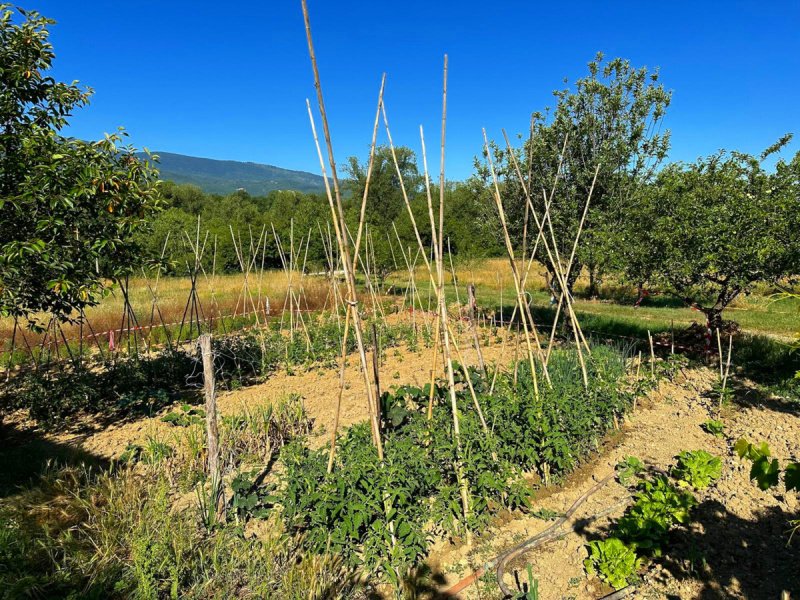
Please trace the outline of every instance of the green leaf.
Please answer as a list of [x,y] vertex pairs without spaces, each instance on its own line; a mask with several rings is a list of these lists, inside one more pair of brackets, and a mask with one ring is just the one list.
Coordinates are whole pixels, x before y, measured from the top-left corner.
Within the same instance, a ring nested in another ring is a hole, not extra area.
[[794,490],[800,492],[800,463],[790,463],[785,467],[784,476],[785,485],[787,490]]

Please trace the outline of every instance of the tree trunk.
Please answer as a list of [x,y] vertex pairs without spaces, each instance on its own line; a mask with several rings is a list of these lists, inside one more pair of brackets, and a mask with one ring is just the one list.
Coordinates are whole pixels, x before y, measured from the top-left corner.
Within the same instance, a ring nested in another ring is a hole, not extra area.
[[591,265],[588,267],[589,279],[589,287],[587,291],[588,296],[592,299],[596,299],[599,295],[599,268],[595,265]]
[[706,315],[708,326],[712,332],[721,328],[723,323],[722,314],[724,310],[742,291],[740,287],[736,286],[731,288],[724,286],[718,295],[714,305],[707,308],[701,308],[702,312]]

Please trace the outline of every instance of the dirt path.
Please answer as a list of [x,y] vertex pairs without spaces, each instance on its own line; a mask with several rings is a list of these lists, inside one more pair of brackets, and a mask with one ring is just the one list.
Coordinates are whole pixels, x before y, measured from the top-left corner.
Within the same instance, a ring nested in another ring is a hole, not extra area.
[[[776,400],[725,411],[726,436],[720,439],[704,432],[700,425],[712,416],[712,401],[702,397],[714,379],[712,371],[689,371],[674,383],[663,383],[637,410],[596,459],[571,476],[559,489],[540,491],[533,508],[563,514],[576,499],[604,477],[614,472],[614,464],[632,454],[651,466],[666,470],[674,461],[674,455],[683,450],[703,449],[723,459],[723,476],[717,484],[695,495],[700,503],[694,513],[694,522],[686,532],[678,532],[666,553],[671,558],[653,562],[641,580],[637,598],[779,598],[782,589],[800,593],[800,543],[786,549],[788,520],[800,518],[797,495],[760,491],[748,478],[748,467],[736,457],[731,447],[739,437],[768,442],[776,457],[797,457],[800,450],[800,411],[787,412],[787,407]],[[586,542],[607,529],[611,519],[622,514],[628,491],[613,480],[583,504],[571,521],[580,534],[571,533],[521,556],[508,565],[505,582],[515,590],[514,572],[526,583],[528,563],[538,581],[541,600],[599,598],[612,590],[595,578],[586,578],[583,564]],[[429,564],[446,578],[445,590],[508,548],[548,527],[552,523],[537,517],[521,517],[485,530],[471,547],[442,544],[431,554]],[[492,572],[462,594],[463,598],[494,598],[500,595]],[[616,510],[592,523],[586,518],[616,505]]]

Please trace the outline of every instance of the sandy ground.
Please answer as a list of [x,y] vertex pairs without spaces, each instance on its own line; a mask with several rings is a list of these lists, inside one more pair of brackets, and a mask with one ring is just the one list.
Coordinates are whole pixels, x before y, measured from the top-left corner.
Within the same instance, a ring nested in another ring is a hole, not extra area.
[[[736,457],[731,447],[739,437],[768,442],[776,457],[800,459],[800,409],[743,389],[740,404],[725,411],[726,437],[714,438],[699,427],[714,413],[714,402],[704,397],[716,375],[711,370],[692,370],[679,375],[675,382],[663,382],[609,440],[598,455],[557,487],[541,489],[534,501],[534,508],[562,512],[596,482],[612,472],[615,464],[625,456],[635,455],[651,466],[667,469],[680,450],[704,449],[724,459],[723,477],[717,484],[697,495],[696,523],[686,532],[678,532],[668,553],[673,559],[653,562],[644,574],[636,594],[644,598],[778,598],[783,589],[800,594],[800,540],[786,548],[788,519],[800,518],[797,495],[760,491],[748,478],[748,466]],[[540,600],[598,598],[611,591],[594,578],[587,579],[583,566],[586,542],[608,527],[609,520],[623,512],[627,491],[613,480],[590,498],[576,514],[578,534],[565,527],[565,535],[522,556],[509,565],[506,582],[514,586],[514,570],[526,581],[525,567],[528,563],[539,582]],[[325,444],[333,423],[338,384],[337,369],[311,369],[293,374],[277,373],[261,384],[220,394],[218,402],[221,415],[239,413],[244,407],[270,402],[288,394],[301,394],[315,430],[311,444]],[[435,544],[428,563],[440,578],[440,589],[446,590],[510,546],[548,527],[550,522],[531,516],[503,515],[496,523],[477,535],[470,546],[441,541]],[[171,427],[156,417],[111,426],[95,433],[55,436],[54,441],[77,445],[93,455],[110,458],[121,455],[128,444],[161,433],[167,435]],[[381,367],[383,389],[400,384],[424,385],[429,375],[431,349],[414,352],[390,347]],[[348,358],[340,424],[343,428],[367,418],[362,379],[357,354]],[[497,598],[499,594],[490,573],[458,596],[465,598]],[[504,347],[497,343],[483,346],[485,361],[507,363],[514,357],[514,343]],[[466,336],[460,342],[466,363],[475,365],[476,355]],[[617,508],[607,516],[592,522],[585,518],[616,504]]]

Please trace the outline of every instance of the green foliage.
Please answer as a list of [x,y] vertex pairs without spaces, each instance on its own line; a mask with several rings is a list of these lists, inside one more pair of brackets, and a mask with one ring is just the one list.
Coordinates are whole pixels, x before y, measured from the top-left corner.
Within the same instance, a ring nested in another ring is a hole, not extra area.
[[187,427],[191,425],[203,423],[205,418],[205,410],[185,404],[181,405],[180,411],[172,411],[162,417],[160,421],[181,427]]
[[514,600],[539,600],[539,581],[534,577],[531,565],[529,563],[526,567],[528,581],[526,587],[523,583],[523,588],[527,587],[514,596]]
[[[593,280],[610,266],[606,254],[611,243],[609,234],[626,218],[630,206],[634,206],[640,189],[650,178],[669,148],[669,132],[661,133],[660,125],[672,96],[658,81],[658,71],[632,67],[629,61],[619,58],[606,61],[601,53],[588,63],[588,75],[577,80],[572,87],[554,92],[556,103],[548,119],[541,113],[535,113],[530,138],[525,144],[517,159],[523,175],[529,177],[528,185],[533,205],[539,215],[544,214],[545,200],[541,190],[552,190],[559,166],[563,169],[554,193],[557,201],[550,207],[550,216],[561,256],[569,256],[590,190],[594,188],[581,242],[569,282],[570,287],[586,265]],[[526,201],[517,175],[506,152],[496,149],[498,166],[505,177],[504,198],[509,224],[516,239],[521,241]],[[538,228],[528,227],[534,239]],[[593,186],[596,167],[601,169]]]
[[589,556],[584,562],[587,573],[591,575],[596,574],[601,580],[605,581],[615,589],[620,589],[627,586],[634,580],[637,570],[641,567],[643,560],[638,558],[634,549],[617,538],[613,537],[603,540],[591,541],[588,546]]
[[683,482],[698,489],[703,489],[721,477],[722,463],[720,459],[703,450],[697,450],[695,451],[683,451],[677,457],[677,463],[672,470],[672,474],[678,481]]
[[[725,153],[721,152],[691,164],[672,164],[663,169],[654,184],[646,189],[617,231],[618,240],[614,247],[625,254],[617,259],[627,278],[634,282],[648,281],[688,304],[700,307],[718,328],[722,310],[741,293],[747,293],[756,281],[772,282],[795,274],[800,254],[800,243],[794,233],[800,225],[800,152],[789,162],[779,159],[774,172],[768,172],[762,162],[763,158],[737,152]],[[789,139],[785,139],[769,152],[778,151]]]
[[676,487],[664,476],[658,476],[650,480],[645,480],[640,482],[635,502],[617,522],[616,529],[618,537],[638,551],[660,555],[669,530],[675,525],[688,523],[690,516],[690,510],[698,503],[693,495]]
[[[51,598],[272,598],[290,599],[345,595],[352,586],[346,573],[331,559],[306,556],[295,540],[272,528],[267,536],[246,539],[238,525],[218,523],[212,529],[199,528],[195,511],[174,508],[172,483],[161,467],[139,467],[97,474],[69,469],[48,472],[33,490],[25,490],[0,506],[0,598],[46,597]],[[41,511],[43,501],[53,510]]]
[[12,379],[0,392],[0,406],[7,410],[24,408],[29,410],[30,416],[45,428],[55,429],[68,426],[70,415],[82,412],[103,413],[117,415],[144,414],[151,415],[172,402],[178,394],[185,391],[185,382],[195,369],[193,358],[182,352],[166,352],[150,357],[118,359],[114,362],[96,365],[85,364],[81,367],[66,366],[61,372],[42,369],[22,372]]
[[[20,371],[0,391],[0,408],[7,410],[28,409],[32,418],[45,428],[54,429],[69,426],[68,417],[77,413],[90,413],[123,416],[134,414],[153,415],[179,398],[196,395],[201,375],[197,357],[190,348],[137,357],[117,357],[113,361],[87,360],[79,367],[69,364],[59,368]],[[308,346],[303,336],[296,335],[293,340],[275,327],[212,338],[218,387],[232,387],[257,381],[269,375],[281,366],[334,365],[341,351],[341,333],[336,322],[308,320],[307,328],[312,343]],[[379,330],[383,349],[406,341],[414,332],[409,326],[400,324],[382,326]],[[202,410],[184,406],[181,412],[171,413],[162,418],[167,422],[184,426],[202,419]],[[349,351],[355,350],[355,337],[351,330],[347,343]]]
[[[309,548],[317,552],[328,550],[370,573],[380,573],[395,585],[427,551],[430,536],[440,533],[452,535],[481,528],[499,508],[528,510],[531,490],[521,473],[533,469],[558,476],[567,472],[596,447],[597,440],[612,424],[614,415],[621,414],[632,402],[628,394],[620,391],[625,358],[603,346],[593,348],[589,391],[583,387],[574,350],[555,350],[549,363],[553,389],[540,388],[540,399],[533,392],[529,367],[520,365],[516,390],[511,375],[498,376],[493,396],[488,395],[488,382],[475,370],[469,372],[487,421],[494,425],[489,436],[484,433],[462,374],[458,380],[457,400],[462,440],[462,470],[470,485],[470,519],[464,522],[456,475],[457,451],[453,440],[452,421],[446,387],[439,385],[434,389],[434,409],[431,423],[426,416],[430,387],[404,386],[383,394],[381,411],[385,458],[380,467],[368,424],[354,425],[339,439],[333,471],[327,474],[328,449],[310,450],[294,443],[282,453],[285,469],[280,501],[288,528],[303,533]],[[395,527],[395,543],[391,538],[391,527]]]
[[0,4],[0,193],[0,314],[26,319],[39,328],[38,313],[47,312],[64,321],[75,317],[76,312],[96,303],[108,291],[109,281],[118,281],[140,264],[142,249],[133,236],[146,228],[148,219],[160,208],[156,189],[157,173],[148,160],[140,160],[132,147],[120,145],[124,133],[108,135],[102,140],[91,143],[60,135],[73,111],[87,104],[92,91],[58,82],[48,75],[55,57],[47,29],[54,23],[35,12],[18,11],[18,18],[8,4]]
[[668,380],[673,381],[678,374],[684,369],[689,366],[690,361],[689,357],[683,354],[678,353],[676,354],[668,354],[663,360],[658,362],[657,366],[663,376],[667,378]]
[[638,477],[645,469],[644,463],[636,457],[632,456],[628,456],[618,463],[615,468],[617,473],[617,478],[622,485],[627,485],[632,480]]
[[709,419],[701,425],[704,431],[714,436],[719,438],[724,437],[725,427],[724,423],[721,420]]
[[258,486],[257,472],[238,473],[231,483],[233,497],[231,503],[232,508],[237,518],[245,521],[251,518],[265,519],[277,498],[273,493],[275,486]]
[[[308,556],[295,536],[286,534],[276,519],[260,530],[258,538],[244,535],[244,521],[265,516],[271,488],[243,468],[232,481],[233,496],[228,520],[218,518],[216,508],[221,488],[209,485],[205,478],[201,441],[199,454],[194,434],[202,428],[194,424],[172,430],[171,446],[151,436],[143,444],[128,447],[125,458],[106,471],[50,467],[31,489],[20,489],[0,503],[0,598],[242,598],[275,598],[344,597],[353,587],[348,571],[329,556]],[[270,409],[250,410],[244,415],[232,415],[234,425],[223,421],[220,431],[224,442],[223,470],[229,472],[245,460],[251,448],[271,448],[257,457],[259,465],[271,460],[283,441],[308,430],[308,421],[297,398],[289,397]],[[194,490],[196,505],[183,502],[185,491]],[[176,489],[176,483],[190,482],[189,487]]]
[[[778,459],[771,458],[771,452],[766,442],[756,445],[741,437],[733,447],[740,458],[746,458],[752,462],[750,473],[750,479],[756,481],[759,489],[766,490],[779,485],[781,470]],[[784,481],[787,491],[794,490],[800,492],[800,463],[790,463],[783,469]]]

